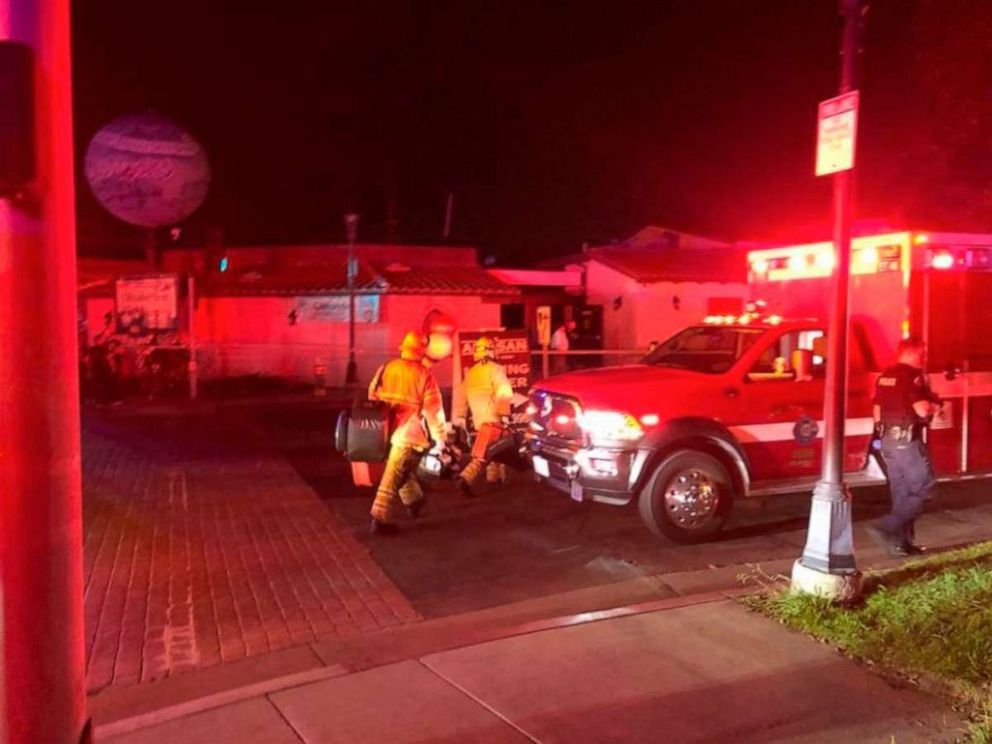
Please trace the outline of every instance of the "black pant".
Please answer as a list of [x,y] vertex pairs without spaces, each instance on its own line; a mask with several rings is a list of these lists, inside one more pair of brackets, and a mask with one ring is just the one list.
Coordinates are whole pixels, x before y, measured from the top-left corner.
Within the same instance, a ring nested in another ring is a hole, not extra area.
[[882,453],[885,463],[890,488],[891,510],[877,525],[891,538],[894,544],[906,546],[912,543],[914,522],[923,510],[934,482],[933,470],[926,445],[920,440],[905,442],[882,438]]

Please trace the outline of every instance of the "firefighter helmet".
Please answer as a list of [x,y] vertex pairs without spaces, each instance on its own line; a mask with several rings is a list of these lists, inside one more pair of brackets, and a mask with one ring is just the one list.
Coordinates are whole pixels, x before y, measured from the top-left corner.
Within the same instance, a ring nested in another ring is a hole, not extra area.
[[425,350],[425,340],[421,334],[415,331],[408,331],[405,335],[401,343],[399,348],[402,358],[414,361],[419,361],[424,358]]
[[473,359],[477,362],[486,359],[495,359],[496,349],[496,345],[493,339],[487,336],[482,336],[476,341],[474,350]]

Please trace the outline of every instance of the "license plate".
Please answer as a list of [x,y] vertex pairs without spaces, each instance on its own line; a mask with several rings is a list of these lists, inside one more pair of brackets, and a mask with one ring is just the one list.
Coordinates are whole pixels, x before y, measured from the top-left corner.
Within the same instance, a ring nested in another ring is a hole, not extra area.
[[541,456],[534,456],[532,459],[534,472],[541,477],[550,477],[549,462]]
[[582,502],[584,498],[583,488],[577,480],[573,480],[570,484],[570,497],[575,501]]

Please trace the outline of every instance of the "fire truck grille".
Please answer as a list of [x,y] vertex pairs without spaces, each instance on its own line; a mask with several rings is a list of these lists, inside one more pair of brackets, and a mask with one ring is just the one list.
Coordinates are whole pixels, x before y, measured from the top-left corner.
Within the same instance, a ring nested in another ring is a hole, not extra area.
[[540,437],[546,437],[571,441],[579,441],[584,437],[578,419],[581,409],[579,403],[575,399],[538,390],[534,394],[532,402],[536,410],[533,418],[535,433]]

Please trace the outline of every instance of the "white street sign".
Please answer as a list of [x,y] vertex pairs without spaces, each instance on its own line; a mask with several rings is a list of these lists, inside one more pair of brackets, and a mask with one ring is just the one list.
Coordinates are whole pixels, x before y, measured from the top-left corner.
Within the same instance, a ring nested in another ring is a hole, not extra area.
[[537,332],[539,344],[543,346],[549,346],[551,339],[551,306],[539,306],[537,309]]
[[818,116],[818,135],[815,173],[818,177],[854,168],[859,94],[858,90],[820,102]]

